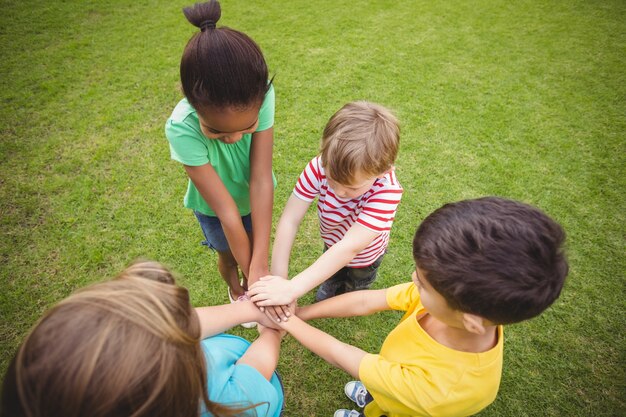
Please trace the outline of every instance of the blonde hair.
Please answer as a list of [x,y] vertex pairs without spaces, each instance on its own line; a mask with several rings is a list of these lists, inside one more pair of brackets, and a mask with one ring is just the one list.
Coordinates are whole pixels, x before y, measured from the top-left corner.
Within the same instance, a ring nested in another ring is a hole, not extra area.
[[133,264],[113,280],[92,285],[78,291],[47,311],[24,341],[9,368],[4,383],[2,414],[25,416],[153,416],[199,416],[201,402],[214,416],[230,416],[240,412],[209,401],[207,393],[206,366],[199,342],[201,332],[198,318],[190,303],[188,291],[176,285],[172,273],[157,262],[145,261]]
[[363,101],[347,103],[331,117],[324,130],[321,145],[321,160],[327,176],[340,183],[346,185],[351,184],[358,173],[374,176],[378,176],[391,169],[397,156],[400,137],[400,131],[397,119],[389,110],[382,106],[374,103]]

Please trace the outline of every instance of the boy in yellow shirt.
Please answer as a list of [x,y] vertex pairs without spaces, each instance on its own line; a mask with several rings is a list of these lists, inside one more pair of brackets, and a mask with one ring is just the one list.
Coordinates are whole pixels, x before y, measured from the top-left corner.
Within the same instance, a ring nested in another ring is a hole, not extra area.
[[[342,409],[335,412],[334,417],[468,416],[479,412],[496,398],[501,376],[503,352],[503,325],[529,319],[543,312],[559,295],[568,271],[567,261],[562,250],[565,234],[559,225],[538,209],[519,202],[492,197],[444,205],[426,218],[417,230],[413,244],[413,254],[416,266],[411,282],[380,290],[370,290],[348,293],[299,309],[296,316],[279,321],[280,326],[316,354],[360,380],[348,382],[344,391],[364,412]],[[389,309],[407,311],[400,323],[387,337],[379,354],[370,354],[356,347],[346,344],[307,324],[304,320],[326,317],[362,316]]]

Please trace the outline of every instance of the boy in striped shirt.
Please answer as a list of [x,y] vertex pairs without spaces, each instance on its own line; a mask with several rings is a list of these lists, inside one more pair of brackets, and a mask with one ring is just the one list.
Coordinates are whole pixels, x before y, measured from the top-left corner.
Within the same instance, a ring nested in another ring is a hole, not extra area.
[[[248,293],[258,306],[287,305],[321,283],[315,297],[318,301],[347,292],[369,288],[375,279],[388,244],[390,231],[403,190],[396,177],[393,165],[397,155],[399,144],[399,128],[397,120],[389,110],[377,104],[361,101],[347,104],[332,116],[324,130],[321,145],[321,153],[310,161],[300,176],[279,221],[272,253],[271,274],[252,285]],[[289,257],[298,228],[309,206],[316,197],[321,236],[324,244],[324,252],[311,266],[287,281]]]

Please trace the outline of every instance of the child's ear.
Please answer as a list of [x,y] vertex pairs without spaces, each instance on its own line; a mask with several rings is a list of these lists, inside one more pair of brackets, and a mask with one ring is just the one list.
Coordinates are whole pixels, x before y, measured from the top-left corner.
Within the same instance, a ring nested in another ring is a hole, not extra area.
[[485,326],[485,320],[481,317],[477,315],[467,313],[463,313],[462,320],[464,326],[467,331],[480,335],[484,335],[486,331]]

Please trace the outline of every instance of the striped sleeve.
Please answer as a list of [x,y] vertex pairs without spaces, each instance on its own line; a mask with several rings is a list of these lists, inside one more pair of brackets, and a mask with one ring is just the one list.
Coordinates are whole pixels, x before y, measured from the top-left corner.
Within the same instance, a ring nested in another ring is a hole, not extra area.
[[301,174],[294,188],[293,193],[299,198],[307,202],[313,201],[319,194],[323,176],[320,170],[320,166],[319,157],[316,157],[309,162]]
[[401,186],[395,177],[395,173],[392,171],[376,183],[375,182],[376,189],[367,199],[358,217],[357,222],[363,226],[375,232],[381,233],[390,231],[399,204],[402,196],[403,190]]

